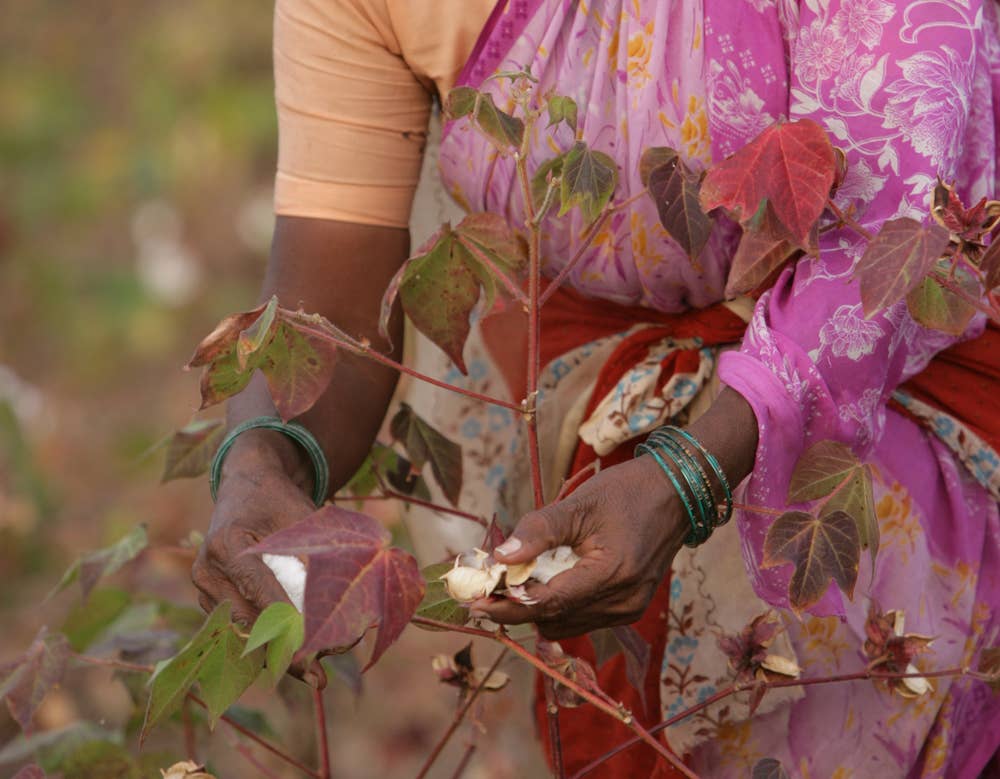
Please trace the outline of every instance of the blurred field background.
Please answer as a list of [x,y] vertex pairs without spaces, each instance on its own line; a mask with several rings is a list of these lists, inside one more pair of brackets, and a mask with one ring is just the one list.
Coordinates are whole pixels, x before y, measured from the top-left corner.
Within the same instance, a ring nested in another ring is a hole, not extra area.
[[[80,603],[77,589],[43,603],[67,565],[82,553],[108,544],[141,522],[148,525],[153,547],[111,582],[133,598],[144,592],[176,607],[174,624],[196,624],[189,533],[207,526],[211,506],[205,479],[158,485],[164,455],[155,445],[192,418],[197,405],[197,376],[180,370],[195,345],[218,319],[253,302],[263,270],[272,228],[271,191],[276,139],[270,55],[271,3],[264,0],[89,0],[70,4],[53,0],[11,0],[0,5],[0,445],[0,664],[24,650],[43,623],[56,630]],[[456,696],[430,673],[430,655],[462,647],[459,637],[411,630],[364,681],[361,698],[335,678],[328,690],[335,777],[411,776],[450,720]],[[0,777],[11,776],[33,748],[71,750],[96,739],[110,757],[98,773],[64,769],[64,777],[160,777],[159,770],[186,755],[180,726],[163,728],[139,757],[132,701],[126,685],[101,668],[73,670],[37,714],[35,740],[26,742],[5,710],[0,713]],[[522,672],[513,689],[491,697],[469,777],[540,776]],[[264,689],[253,689],[237,714],[311,763],[314,757],[307,690],[287,679],[276,697]],[[196,754],[220,777],[256,777],[224,727],[209,739],[200,731]],[[433,776],[450,776],[472,732],[467,726],[454,739]],[[497,650],[482,645],[479,662],[490,662]]]

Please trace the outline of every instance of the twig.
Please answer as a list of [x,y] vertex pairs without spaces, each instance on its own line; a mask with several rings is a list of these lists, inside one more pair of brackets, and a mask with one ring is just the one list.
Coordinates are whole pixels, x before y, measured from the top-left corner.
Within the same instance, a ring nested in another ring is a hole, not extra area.
[[320,779],[330,779],[331,773],[329,743],[326,722],[326,715],[323,690],[319,688],[314,688],[313,693],[314,712],[317,740],[318,757],[320,766],[319,773]]
[[282,779],[256,758],[249,746],[234,739],[233,747],[259,772],[259,775],[268,779]]
[[[794,679],[767,681],[748,685],[730,685],[695,705],[656,725],[649,729],[649,733],[657,733],[676,723],[689,717],[736,693],[762,686],[766,689],[816,685],[860,680],[917,678],[933,678],[965,675],[982,679],[985,675],[972,671],[968,668],[954,668],[939,671],[904,673],[888,673],[869,670],[848,674],[807,679]],[[575,774],[571,779],[580,779],[611,758],[639,743],[641,739],[634,737],[604,754],[598,757]]]
[[448,728],[436,744],[430,755],[426,759],[416,779],[423,779],[426,775],[463,720],[466,714],[482,690],[507,653],[506,647],[499,654],[485,675],[471,692],[463,704],[456,712]]
[[476,750],[476,745],[474,742],[470,742],[467,746],[463,756],[452,775],[452,779],[459,779],[468,766],[471,759]]
[[565,768],[563,759],[559,720],[558,715],[558,706],[555,696],[554,681],[550,678],[546,678],[543,685],[545,698],[547,720],[554,772],[555,776],[559,779],[565,779]]
[[874,239],[874,235],[855,220],[849,214],[845,214],[834,202],[833,200],[828,198],[826,205],[834,214],[842,225],[849,227],[866,240],[870,242]]
[[417,371],[373,349],[367,341],[348,340],[340,333],[324,328],[319,329],[304,323],[296,323],[296,328],[300,331],[331,342],[353,353],[361,355],[425,383],[486,403],[520,412],[521,408],[517,404],[460,387]]
[[765,514],[775,516],[781,516],[784,512],[766,507],[734,502],[733,505],[734,509],[737,509],[753,513]]
[[979,300],[971,296],[967,293],[962,288],[947,277],[935,272],[933,272],[928,275],[943,287],[951,292],[968,304],[986,315],[995,322],[1000,323],[1000,313],[991,307],[984,304]]
[[484,527],[488,527],[489,523],[483,517],[451,507],[427,501],[390,489],[378,495],[355,496],[349,495],[335,495],[328,499],[335,503],[347,503],[359,501],[384,501],[397,500],[430,509],[437,512],[466,519],[477,523]]

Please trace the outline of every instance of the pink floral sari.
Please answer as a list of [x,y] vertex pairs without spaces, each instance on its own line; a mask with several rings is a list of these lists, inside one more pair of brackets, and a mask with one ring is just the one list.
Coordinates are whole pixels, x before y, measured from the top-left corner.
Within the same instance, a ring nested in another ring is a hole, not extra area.
[[[997,10],[991,0],[590,0],[514,0],[499,4],[460,80],[489,91],[503,105],[502,81],[485,79],[498,70],[528,66],[544,90],[569,95],[579,104],[581,137],[619,162],[618,202],[641,190],[637,160],[647,146],[672,146],[696,169],[731,153],[779,118],[809,117],[823,124],[851,164],[837,203],[854,208],[869,229],[900,215],[924,219],[935,177],[954,180],[965,203],[999,191],[996,169],[1000,74]],[[987,487],[1000,469],[987,450],[969,454],[983,473],[969,474],[946,444],[949,429],[935,436],[885,405],[895,389],[955,339],[916,325],[902,305],[865,320],[851,273],[864,245],[850,233],[835,230],[823,234],[820,256],[789,268],[757,302],[739,350],[705,350],[694,387],[674,385],[669,393],[711,394],[713,375],[750,401],[761,429],[755,469],[742,487],[745,502],[782,509],[791,469],[809,443],[830,438],[847,443],[874,465],[881,544],[875,570],[864,562],[853,602],[832,589],[802,620],[782,609],[789,651],[810,677],[863,670],[864,622],[871,602],[906,613],[906,631],[936,636],[932,650],[916,662],[922,670],[976,665],[982,648],[997,644],[1000,631],[1000,515]],[[743,777],[759,757],[777,757],[797,777],[976,777],[1000,744],[1000,702],[981,681],[940,678],[930,693],[908,701],[866,682],[811,687],[790,696],[775,696],[751,719],[744,704],[715,707],[667,732],[668,740],[702,776]],[[738,631],[750,612],[787,606],[788,568],[761,569],[762,545],[771,517],[745,513],[703,548],[677,560],[664,622],[661,699],[664,716],[686,708],[727,683],[725,660],[715,644],[719,633]],[[696,265],[660,228],[652,202],[641,198],[609,221],[569,278],[574,289],[598,300],[676,313],[721,302],[738,229],[720,224]],[[481,137],[457,125],[447,128],[440,152],[445,186],[461,204],[521,221],[524,211],[509,159],[498,157]],[[569,419],[563,387],[578,393],[622,334],[583,346],[547,365],[542,412]],[[689,405],[651,397],[656,371],[639,365],[621,391],[634,393],[636,411],[617,444],[663,423],[665,406],[673,414]],[[551,277],[572,254],[585,226],[575,212],[546,226],[543,268]],[[530,153],[535,166],[573,143],[571,130],[561,126],[551,141],[540,134]],[[516,480],[499,454],[490,460],[494,482]],[[598,415],[574,421],[584,437],[603,427]],[[468,427],[473,443],[481,428]],[[967,337],[983,328],[977,319]]]

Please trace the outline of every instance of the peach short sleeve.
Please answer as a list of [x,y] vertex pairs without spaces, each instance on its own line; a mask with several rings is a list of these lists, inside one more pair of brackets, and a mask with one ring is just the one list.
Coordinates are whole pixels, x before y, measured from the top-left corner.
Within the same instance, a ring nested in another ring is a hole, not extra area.
[[274,29],[274,60],[279,136],[279,154],[275,190],[275,212],[281,214],[405,228],[417,182],[433,96],[447,94],[461,70],[494,4],[494,0],[277,0]]

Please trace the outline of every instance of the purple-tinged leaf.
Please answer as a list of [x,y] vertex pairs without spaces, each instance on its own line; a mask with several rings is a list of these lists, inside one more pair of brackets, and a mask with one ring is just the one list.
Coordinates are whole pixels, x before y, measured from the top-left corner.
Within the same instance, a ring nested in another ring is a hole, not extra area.
[[168,442],[164,469],[161,479],[161,483],[183,478],[196,478],[206,473],[225,433],[225,425],[221,419],[194,421],[176,432]]
[[771,204],[778,219],[791,233],[797,245],[805,245],[809,235],[824,209],[837,173],[837,160],[825,130],[813,120],[803,119],[793,122],[780,122],[769,127],[748,144],[719,164],[709,170],[701,186],[701,205],[707,212],[720,206],[732,213],[743,223],[753,217],[765,199]]
[[49,634],[46,629],[42,628],[26,651],[14,660],[0,666],[0,700],[4,700],[12,716],[24,732],[30,732],[34,715],[48,692],[60,682],[66,667],[71,651],[68,641],[62,634]]
[[[539,165],[530,181],[532,202],[536,212],[542,207],[550,185],[551,180],[561,176],[565,154],[560,154],[555,157],[546,160]],[[558,184],[552,185],[558,192]]]
[[389,547],[390,534],[379,522],[363,514],[328,505],[295,524],[268,537],[247,552],[295,555],[306,558],[307,574],[304,609],[305,637],[302,653],[350,647],[357,643],[370,628],[377,628],[369,668],[399,636],[420,604],[426,588],[414,557],[402,550]]
[[986,291],[992,291],[1000,285],[1000,240],[995,238],[987,248],[980,261],[980,268],[985,277],[985,287]]
[[462,450],[460,446],[443,435],[416,414],[408,404],[402,403],[399,410],[390,422],[390,435],[402,444],[415,470],[420,471],[428,461],[435,479],[452,505],[457,505],[463,482],[462,457]]
[[690,169],[678,155],[649,171],[647,188],[657,207],[661,224],[667,232],[685,251],[692,261],[696,261],[709,240],[715,221],[704,212],[699,201],[699,194],[701,183],[699,175]]
[[859,281],[864,312],[868,318],[900,301],[919,284],[936,263],[949,244],[949,233],[936,224],[925,226],[910,218],[901,218],[886,222],[880,231],[869,244],[855,270],[855,274]]
[[645,706],[645,681],[649,666],[650,654],[650,646],[632,626],[616,626],[591,632],[589,636],[595,651],[596,666],[599,670],[607,661],[621,653],[625,662],[626,677],[630,685],[638,692]]
[[611,199],[617,184],[617,168],[613,159],[603,152],[593,151],[582,141],[577,141],[571,149],[564,155],[562,167],[562,178],[560,191],[561,207],[558,215],[563,215],[575,206],[579,206],[581,213],[588,224],[596,220]]
[[[583,659],[566,655],[558,643],[539,639],[537,646],[538,657],[549,666],[560,672],[568,679],[586,691],[596,693],[601,692],[597,679],[596,673],[591,665]],[[581,705],[586,701],[573,690],[558,682],[554,682],[554,691],[556,703],[560,706],[571,708]]]
[[502,149],[518,148],[522,144],[525,129],[524,122],[520,119],[502,110],[495,105],[492,95],[488,93],[480,93],[475,109],[475,121],[481,131]]
[[640,178],[644,187],[649,187],[650,177],[653,171],[677,159],[679,155],[677,151],[668,147],[650,147],[644,150],[640,158],[639,167]]
[[1000,201],[989,201],[984,197],[972,208],[966,209],[955,191],[953,184],[947,184],[939,179],[933,193],[931,215],[936,222],[949,231],[952,241],[980,244],[984,235],[992,231],[1000,219]]
[[768,202],[746,225],[732,262],[725,291],[727,296],[733,297],[740,294],[748,294],[764,286],[796,255],[798,248],[792,235],[776,216],[772,204]]
[[779,761],[773,758],[764,758],[756,762],[752,768],[751,779],[789,779],[789,775]]
[[789,584],[789,598],[791,606],[797,611],[805,609],[818,601],[826,591],[832,578],[848,597],[852,597],[858,573],[861,541],[855,520],[842,511],[836,511],[817,517],[799,510],[784,513],[773,522],[765,537],[763,567],[768,568],[787,563],[793,564],[795,568]]

